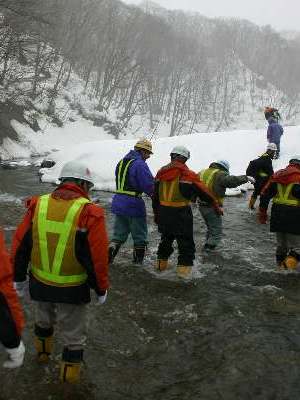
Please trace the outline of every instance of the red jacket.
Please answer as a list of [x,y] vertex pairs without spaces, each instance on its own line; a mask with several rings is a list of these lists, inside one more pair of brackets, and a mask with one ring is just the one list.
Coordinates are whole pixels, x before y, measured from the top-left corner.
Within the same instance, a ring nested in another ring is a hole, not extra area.
[[[102,208],[90,202],[84,206],[78,221],[78,234],[76,237],[76,256],[78,260],[87,270],[89,287],[94,289],[99,296],[109,287],[108,274],[108,238],[106,230],[104,212]],[[12,250],[12,258],[15,271],[15,281],[21,281],[25,279],[32,247],[31,234],[32,222],[38,197],[33,197],[28,200],[26,205],[28,209],[22,222],[18,227],[13,239]],[[55,198],[59,198],[69,200],[81,197],[89,198],[87,194],[80,187],[74,184],[62,184],[51,194]],[[74,287],[73,293],[70,294],[71,299],[66,298],[67,291],[61,296],[58,291],[62,292],[65,288],[57,288],[56,293],[50,293],[47,297],[53,298],[52,302],[80,302],[81,293],[83,302],[90,301],[86,299],[86,292],[75,293],[76,287]],[[37,296],[33,295],[32,287],[30,287],[31,296],[36,300],[46,301],[50,301],[50,298],[45,299],[40,291]],[[67,296],[68,298],[70,291],[70,287]]]
[[[13,271],[8,252],[5,247],[4,237],[2,231],[0,231],[0,292],[4,297],[6,303],[10,310],[10,312],[14,321],[19,335],[21,335],[24,325],[24,318],[21,306],[17,295],[15,290],[13,286]],[[2,323],[1,320],[1,315],[0,318],[0,323]]]
[[[200,180],[198,175],[193,171],[189,169],[187,165],[182,163],[178,161],[172,161],[172,162],[161,168],[158,172],[155,178],[156,182],[165,181],[170,181],[175,179],[179,176],[179,182],[181,186],[181,190],[186,193],[181,193],[188,198],[198,197],[206,201],[220,213],[220,209],[217,200],[204,183]],[[184,185],[186,186],[187,190],[184,190]]]

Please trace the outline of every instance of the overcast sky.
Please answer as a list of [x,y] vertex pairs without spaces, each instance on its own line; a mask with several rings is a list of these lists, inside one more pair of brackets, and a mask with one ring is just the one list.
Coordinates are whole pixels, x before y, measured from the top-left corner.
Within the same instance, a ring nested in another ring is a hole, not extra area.
[[[268,24],[279,30],[300,30],[300,0],[154,0],[154,2],[166,8],[173,9],[180,9],[196,11],[208,17],[237,17],[247,19],[257,24],[262,25]],[[126,3],[139,4],[142,0],[122,0]]]

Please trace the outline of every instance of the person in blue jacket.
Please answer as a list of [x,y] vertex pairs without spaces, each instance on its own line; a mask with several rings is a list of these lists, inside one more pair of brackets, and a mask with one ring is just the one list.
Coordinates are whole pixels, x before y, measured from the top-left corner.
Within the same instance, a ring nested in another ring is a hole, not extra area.
[[154,190],[154,179],[146,161],[152,155],[152,143],[145,139],[141,139],[135,144],[134,149],[129,152],[117,165],[115,173],[116,185],[116,193],[113,198],[111,210],[115,217],[112,239],[109,248],[109,263],[113,262],[122,244],[126,242],[130,233],[134,242],[133,257],[133,262],[137,264],[142,264],[144,259],[146,247],[148,242],[147,238],[148,234],[146,218],[146,210],[144,201],[141,195],[144,193],[151,197]]
[[282,126],[279,124],[278,120],[280,119],[280,115],[277,109],[272,108],[270,107],[266,107],[265,112],[265,118],[266,118],[268,122],[267,139],[269,143],[275,143],[277,147],[277,151],[275,156],[274,158],[278,159],[280,154],[280,147],[281,135],[282,137],[284,131]]

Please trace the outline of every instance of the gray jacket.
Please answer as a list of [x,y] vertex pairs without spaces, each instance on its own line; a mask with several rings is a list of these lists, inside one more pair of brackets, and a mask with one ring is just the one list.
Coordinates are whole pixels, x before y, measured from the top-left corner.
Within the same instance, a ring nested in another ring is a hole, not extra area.
[[[212,164],[209,169],[213,170],[217,169],[218,170],[215,174],[213,178],[212,185],[209,185],[209,188],[218,199],[225,197],[226,188],[234,188],[248,182],[248,179],[246,175],[237,176],[231,175],[226,171],[222,169],[217,165]],[[205,203],[201,201],[199,204],[205,205]]]

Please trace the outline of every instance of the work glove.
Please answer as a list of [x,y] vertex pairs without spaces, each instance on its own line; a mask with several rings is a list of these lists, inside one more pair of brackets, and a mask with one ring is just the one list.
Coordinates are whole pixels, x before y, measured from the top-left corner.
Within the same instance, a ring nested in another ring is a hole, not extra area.
[[98,298],[98,305],[103,305],[105,302],[107,298],[108,293],[107,289],[103,295],[99,295]]
[[223,216],[224,212],[223,207],[222,207],[217,203],[215,203],[213,207],[217,215]]
[[258,212],[258,220],[260,224],[266,224],[267,222],[268,217],[267,212],[267,210],[260,208]]
[[255,184],[256,181],[255,178],[251,177],[252,176],[247,176],[248,182],[252,183],[250,184]]
[[25,298],[28,294],[28,281],[26,280],[27,281],[18,282],[14,282],[14,289],[16,290],[18,297],[23,298]]

